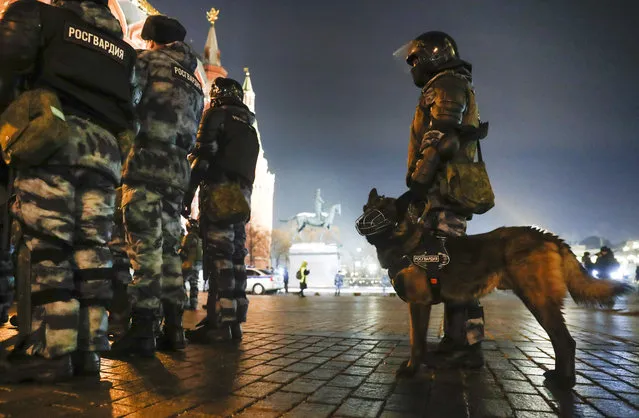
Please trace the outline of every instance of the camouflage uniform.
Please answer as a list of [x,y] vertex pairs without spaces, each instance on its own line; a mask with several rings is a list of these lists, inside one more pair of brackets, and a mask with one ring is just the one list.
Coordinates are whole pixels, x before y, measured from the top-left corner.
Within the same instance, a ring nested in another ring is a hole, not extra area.
[[[114,86],[129,93],[125,104],[119,103],[117,112],[111,115],[97,113],[95,120],[79,116],[88,107],[63,107],[69,129],[68,136],[58,150],[42,165],[18,170],[15,183],[16,200],[12,208],[14,216],[21,222],[23,234],[19,260],[19,276],[31,279],[32,326],[33,333],[26,348],[26,353],[52,359],[77,350],[87,352],[108,350],[106,305],[111,298],[111,275],[112,259],[107,244],[110,238],[116,186],[120,182],[121,162],[121,145],[114,134],[125,126],[112,125],[105,129],[114,114],[125,124],[125,118],[131,117],[130,84]],[[20,62],[27,65],[14,71],[26,73],[34,67],[41,45],[40,31],[47,27],[40,23],[40,7],[49,7],[39,3],[19,2],[10,6],[4,17],[0,33],[0,62]],[[123,36],[120,25],[105,4],[57,0],[53,4],[71,10],[87,24],[119,39]],[[130,49],[131,65],[135,56]]]
[[198,127],[203,109],[203,95],[199,84],[193,75],[197,65],[197,57],[188,45],[179,40],[151,50],[139,50],[136,71],[140,78],[140,88],[143,93],[135,105],[140,129],[123,169],[122,207],[128,255],[135,274],[128,291],[132,301],[134,321],[136,316],[158,318],[161,304],[165,313],[172,312],[179,317],[179,323],[175,325],[181,330],[181,317],[185,295],[180,259],[177,252],[180,244],[180,208],[183,195],[189,181],[190,169],[186,154],[194,147]]
[[[470,71],[463,66],[439,72],[424,87],[412,122],[408,153],[408,165],[407,182],[409,186],[413,186],[416,173],[420,168],[420,164],[428,164],[421,161],[424,150],[437,144],[451,127],[479,127],[479,114],[475,99]],[[441,187],[446,177],[445,164],[436,163],[432,181],[423,196],[430,206],[424,220],[424,227],[430,232],[444,236],[466,236],[467,220],[472,218],[466,209],[450,204],[443,195]],[[445,335],[460,346],[473,345],[482,341],[484,336],[483,308],[476,300],[474,303],[461,305],[446,304]],[[456,161],[474,161],[476,149],[476,141],[464,142],[452,158]]]
[[190,301],[186,304],[192,309],[196,309],[198,301],[198,288],[199,274],[202,269],[202,241],[197,230],[189,230],[182,240],[180,251],[182,259],[182,272],[184,279],[184,283],[188,282],[190,290]]
[[241,323],[246,321],[249,302],[246,296],[247,275],[244,260],[247,254],[245,246],[246,236],[245,226],[250,216],[250,202],[257,158],[259,153],[259,141],[254,126],[255,116],[242,102],[243,90],[237,81],[225,78],[216,78],[211,89],[212,106],[204,116],[193,155],[194,159],[192,176],[182,210],[189,211],[194,192],[199,185],[200,222],[204,253],[204,270],[210,285],[207,303],[207,316],[199,328],[186,334],[190,341],[205,343],[213,340],[242,339]]

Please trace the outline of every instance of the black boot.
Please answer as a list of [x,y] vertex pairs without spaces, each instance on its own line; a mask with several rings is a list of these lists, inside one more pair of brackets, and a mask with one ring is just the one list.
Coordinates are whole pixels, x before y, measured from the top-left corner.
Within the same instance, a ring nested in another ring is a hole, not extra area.
[[74,373],[75,375],[94,376],[100,376],[100,370],[101,360],[99,354],[96,352],[81,351],[77,351],[72,354],[72,360]]
[[8,312],[9,308],[8,306],[4,307],[0,307],[0,325],[4,324],[9,321],[9,317]]
[[131,309],[127,292],[127,284],[118,281],[114,281],[113,288],[113,297],[109,311],[108,329],[107,334],[111,339],[116,340],[120,339],[128,331],[131,313]]
[[203,306],[207,311],[207,315],[201,322],[197,324],[195,330],[187,330],[185,333],[186,337],[190,343],[199,344],[209,344],[215,341],[215,336],[217,332],[218,325],[218,315],[216,311],[216,296],[214,292],[208,292],[207,304]]
[[154,357],[156,349],[156,344],[154,332],[154,328],[155,316],[152,310],[143,309],[133,311],[131,327],[124,335],[111,346],[110,356],[116,357],[125,356],[132,354],[137,354],[143,357]]
[[435,350],[435,352],[440,353],[448,353],[453,351],[456,349],[460,348],[456,342],[452,338],[447,335],[444,335],[444,336],[440,341],[437,346]]
[[241,323],[237,322],[233,322],[230,326],[231,336],[233,340],[242,340],[243,336],[243,332],[242,328]]
[[73,377],[73,367],[70,354],[65,355],[51,359],[47,359],[43,357],[22,355],[10,356],[8,360],[0,360],[0,383],[17,383],[31,381],[42,383],[54,383],[64,381]]
[[162,334],[158,342],[159,349],[171,351],[182,350],[186,347],[185,335],[182,323],[183,312],[182,308],[175,304],[167,303],[163,303],[164,317],[164,325]]
[[448,353],[465,348],[468,345],[466,339],[466,322],[467,318],[465,306],[462,306],[445,303],[444,306],[444,336],[436,348],[436,352],[441,354]]

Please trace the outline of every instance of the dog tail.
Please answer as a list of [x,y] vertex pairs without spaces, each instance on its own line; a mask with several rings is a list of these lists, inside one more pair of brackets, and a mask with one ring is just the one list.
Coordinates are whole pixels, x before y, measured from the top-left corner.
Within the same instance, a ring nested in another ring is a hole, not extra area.
[[589,275],[587,271],[579,262],[574,254],[567,245],[560,250],[562,256],[563,264],[563,271],[567,286],[571,296],[576,303],[582,305],[603,307],[610,308],[614,305],[616,297],[629,292],[633,290],[632,286],[612,280],[597,279]]

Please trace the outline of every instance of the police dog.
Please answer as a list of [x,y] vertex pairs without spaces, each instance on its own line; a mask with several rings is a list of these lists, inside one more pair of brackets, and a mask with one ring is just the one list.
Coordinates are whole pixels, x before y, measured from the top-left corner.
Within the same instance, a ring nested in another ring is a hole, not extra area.
[[[563,387],[575,386],[575,344],[565,324],[562,312],[563,303],[567,290],[577,304],[596,306],[613,306],[616,297],[631,290],[630,286],[618,282],[593,279],[580,264],[568,245],[555,235],[530,227],[503,227],[484,234],[446,238],[445,245],[450,261],[438,271],[441,300],[447,302],[463,302],[482,297],[497,288],[511,290],[519,297],[548,334],[555,352],[555,369],[544,374],[548,382]],[[431,307],[435,300],[424,269],[410,262],[401,262],[405,255],[412,255],[423,239],[423,229],[406,215],[408,204],[397,199],[379,196],[376,189],[372,188],[362,218],[372,213],[374,217],[382,214],[385,221],[384,228],[372,234],[365,234],[367,241],[376,247],[380,264],[389,271],[393,286],[400,298],[409,304],[411,357],[400,366],[397,376],[412,376],[417,372],[425,354],[425,343]]]

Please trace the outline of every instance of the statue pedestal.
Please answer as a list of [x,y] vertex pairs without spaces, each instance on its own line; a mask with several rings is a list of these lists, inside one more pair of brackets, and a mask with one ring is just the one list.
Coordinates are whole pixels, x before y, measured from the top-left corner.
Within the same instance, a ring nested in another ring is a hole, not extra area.
[[307,284],[309,288],[334,288],[334,279],[340,265],[338,248],[336,244],[329,244],[318,242],[312,242],[310,243],[295,243],[290,247],[289,254],[289,287],[294,290],[299,287],[299,282],[296,278],[296,274],[300,267],[303,261],[307,262],[310,273],[307,279]]

